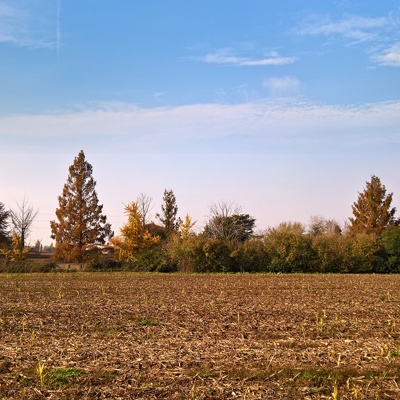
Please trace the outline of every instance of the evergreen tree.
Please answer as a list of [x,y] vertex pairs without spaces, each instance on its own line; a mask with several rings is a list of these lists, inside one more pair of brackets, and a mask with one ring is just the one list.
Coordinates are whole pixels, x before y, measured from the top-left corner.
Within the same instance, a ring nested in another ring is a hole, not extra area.
[[164,226],[165,234],[167,237],[178,230],[180,222],[180,219],[177,219],[178,206],[176,204],[176,198],[172,190],[164,190],[163,203],[161,207],[162,211],[162,215],[157,214],[157,218],[161,221]]
[[372,233],[379,236],[386,227],[395,225],[396,223],[394,216],[397,208],[391,208],[392,197],[393,193],[386,194],[386,189],[384,185],[382,185],[380,179],[373,175],[370,182],[366,182],[366,187],[362,193],[359,192],[359,196],[357,202],[353,203],[352,208],[354,218],[349,218],[350,223],[349,230],[350,233]]
[[10,240],[8,226],[8,220],[10,215],[9,211],[5,209],[4,203],[0,203],[0,244],[4,243],[8,243]]
[[85,250],[88,246],[105,243],[106,239],[113,237],[110,224],[106,222],[106,216],[102,214],[103,206],[99,202],[95,189],[96,183],[92,176],[92,165],[87,162],[83,151],[80,151],[74,162],[69,168],[69,175],[63,189],[62,195],[58,197],[59,206],[56,210],[56,215],[59,222],[51,221],[52,238],[56,241],[55,257],[69,262],[75,261],[82,263]]

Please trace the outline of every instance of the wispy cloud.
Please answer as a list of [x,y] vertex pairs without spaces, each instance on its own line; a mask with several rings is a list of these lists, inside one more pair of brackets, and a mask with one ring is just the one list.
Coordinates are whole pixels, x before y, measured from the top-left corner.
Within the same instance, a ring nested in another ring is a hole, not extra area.
[[42,5],[38,8],[39,3],[19,0],[18,1],[0,0],[0,43],[4,43],[14,46],[36,48],[58,48],[59,44],[59,21],[57,21],[57,32],[54,36],[54,23],[49,16],[49,9]]
[[391,66],[400,67],[400,43],[398,43],[394,45],[383,51],[381,54],[377,54],[373,56],[373,58],[378,64],[386,66]]
[[321,105],[307,102],[277,101],[264,101],[236,105],[204,104],[146,109],[122,103],[116,104],[111,103],[75,111],[55,113],[51,115],[17,115],[0,118],[0,136],[3,152],[21,151],[22,143],[31,143],[39,152],[43,143],[54,142],[59,146],[61,142],[87,141],[91,147],[104,147],[108,152],[159,153],[166,153],[177,150],[187,152],[231,151],[231,147],[226,147],[226,140],[237,142],[239,150],[257,153],[266,148],[293,146],[297,149],[303,148],[308,150],[316,146],[326,149],[367,146],[382,143],[400,144],[400,102],[390,102],[371,104],[360,107],[352,106],[337,106]]
[[385,27],[389,24],[389,20],[385,17],[373,18],[367,18],[359,16],[345,16],[344,18],[337,20],[333,20],[331,16],[314,16],[303,22],[301,26],[297,30],[297,34],[308,35],[320,35],[329,36],[338,35],[356,42],[362,42],[376,40],[379,36],[379,30]]
[[334,19],[329,15],[314,15],[303,22],[295,31],[298,35],[303,35],[326,36],[332,43],[336,37],[341,38],[350,45],[356,45],[362,43],[368,44],[367,53],[373,62],[383,66],[400,66],[400,56],[399,33],[400,17],[397,13],[392,13],[387,16],[369,18],[356,15],[347,15],[338,19]]
[[229,49],[221,49],[214,52],[206,54],[205,56],[192,58],[197,61],[214,64],[232,65],[239,66],[260,66],[281,65],[292,64],[298,59],[295,57],[286,57],[280,56],[277,52],[273,52],[269,54],[265,57],[255,58],[238,56],[234,54],[233,50]]
[[301,85],[299,80],[295,78],[291,77],[282,77],[278,78],[272,78],[268,79],[263,82],[263,87],[269,90],[273,96],[285,96],[289,95],[298,94]]

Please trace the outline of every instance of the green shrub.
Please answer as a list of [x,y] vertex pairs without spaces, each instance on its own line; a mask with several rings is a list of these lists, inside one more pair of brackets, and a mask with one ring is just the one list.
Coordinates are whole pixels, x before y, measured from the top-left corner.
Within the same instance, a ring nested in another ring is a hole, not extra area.
[[259,239],[250,239],[242,244],[238,250],[239,255],[240,259],[239,263],[240,265],[240,272],[267,272],[270,264],[270,259],[267,252],[263,241]]
[[345,247],[344,256],[344,263],[345,267],[344,272],[357,273],[387,272],[384,255],[384,249],[380,238],[374,234],[369,234],[361,233],[363,234],[347,235],[344,238]]
[[189,236],[183,240],[179,235],[173,235],[169,240],[164,246],[165,255],[171,265],[173,265],[178,271],[183,272],[194,272],[196,269],[193,251],[197,238],[193,236]]
[[382,236],[381,234],[382,242],[384,247],[386,258],[387,272],[391,272],[396,273],[400,272],[400,227],[392,227],[383,231]]
[[328,234],[321,234],[314,237],[312,243],[315,254],[314,272],[331,273],[346,272],[343,269],[345,264],[344,261],[345,255],[344,248],[344,237],[337,233],[332,233]]
[[165,253],[161,245],[157,244],[157,245],[146,248],[140,251],[137,256],[136,261],[131,264],[134,270],[139,272],[152,271],[156,272],[163,268],[166,264],[166,258]]
[[315,264],[315,254],[312,245],[312,240],[311,236],[304,233],[301,224],[297,223],[291,223],[287,224],[282,224],[276,228],[269,229],[264,238],[265,248],[271,263],[268,268],[270,272],[279,272],[283,273],[296,272],[312,272]]
[[110,256],[102,254],[94,254],[90,259],[85,262],[85,270],[94,271],[101,271],[120,270],[122,267],[122,263],[114,260],[110,258]]

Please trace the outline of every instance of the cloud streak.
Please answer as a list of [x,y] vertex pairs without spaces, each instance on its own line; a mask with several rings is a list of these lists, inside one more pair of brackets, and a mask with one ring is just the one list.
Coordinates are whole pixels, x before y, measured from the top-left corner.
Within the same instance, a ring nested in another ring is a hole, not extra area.
[[229,65],[242,66],[248,66],[252,67],[257,66],[270,66],[285,65],[294,63],[298,59],[295,57],[285,57],[279,56],[279,54],[275,52],[272,53],[267,57],[255,59],[255,58],[240,57],[233,54],[231,50],[222,49],[212,53],[207,54],[203,57],[193,58],[194,60],[199,61],[206,63],[213,64]]
[[48,140],[89,141],[93,147],[103,145],[111,152],[155,153],[169,152],[175,148],[188,152],[207,152],[212,151],[230,152],[232,148],[226,145],[226,139],[238,145],[239,150],[258,153],[267,147],[271,149],[276,148],[294,147],[308,149],[327,146],[327,148],[356,148],[373,144],[400,144],[400,102],[377,103],[361,106],[334,106],[284,100],[286,101],[262,101],[244,104],[229,105],[205,104],[147,109],[125,104],[109,104],[79,111],[62,112],[51,115],[17,115],[0,118],[0,138],[5,145],[1,147],[5,152],[16,151],[25,139],[39,149]]
[[336,37],[341,37],[348,41],[352,45],[363,43],[367,43],[371,47],[367,50],[371,60],[379,65],[400,67],[400,46],[398,41],[399,37],[398,28],[400,23],[400,19],[396,13],[391,15],[382,17],[370,18],[354,15],[348,15],[340,19],[334,20],[331,16],[327,15],[323,16],[319,15],[312,16],[301,24],[295,31],[298,35],[320,36],[324,36],[332,39]]
[[303,35],[322,35],[327,36],[338,35],[359,42],[375,40],[379,37],[378,31],[387,26],[389,22],[387,18],[383,17],[377,18],[367,18],[359,16],[347,16],[342,19],[334,21],[330,16],[323,16],[319,15],[311,18],[303,23],[300,28],[297,29],[297,33]]
[[0,43],[4,43],[13,46],[35,48],[53,48],[57,47],[57,40],[54,40],[54,34],[51,33],[53,23],[47,18],[46,13],[49,11],[45,8],[35,9],[36,3],[26,2],[14,2],[7,0],[0,0]]

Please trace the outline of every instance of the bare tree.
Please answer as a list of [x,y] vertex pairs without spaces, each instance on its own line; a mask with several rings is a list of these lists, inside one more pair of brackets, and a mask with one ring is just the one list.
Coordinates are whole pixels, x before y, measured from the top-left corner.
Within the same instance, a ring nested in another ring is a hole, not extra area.
[[210,207],[210,215],[209,220],[204,230],[204,234],[209,237],[218,238],[224,240],[245,242],[253,233],[253,229],[255,225],[255,219],[248,214],[242,214],[242,208],[234,203],[223,200],[217,203],[213,203]]
[[217,203],[213,203],[209,206],[210,212],[209,219],[205,229],[206,236],[217,237],[221,238],[226,236],[225,227],[224,221],[229,217],[233,215],[238,215],[242,212],[242,207],[237,205],[232,201],[221,200]]
[[217,203],[215,203],[211,204],[209,208],[210,210],[210,219],[214,218],[215,217],[228,217],[232,215],[237,215],[241,214],[242,210],[241,206],[237,205],[232,201],[231,201],[222,200]]
[[150,213],[154,206],[152,197],[144,193],[139,193],[141,194],[137,197],[137,201],[138,211],[142,218],[143,226],[144,226],[150,223],[152,215]]
[[308,231],[312,236],[316,236],[326,234],[334,234],[334,233],[338,234],[342,232],[342,229],[337,221],[333,219],[325,219],[323,216],[315,215],[310,218],[310,222]]
[[13,227],[13,232],[18,238],[18,243],[20,250],[24,250],[26,240],[30,232],[32,224],[38,213],[38,210],[34,211],[33,207],[29,206],[27,200],[24,198],[21,204],[17,203],[18,210],[10,210],[10,215],[11,223]]

